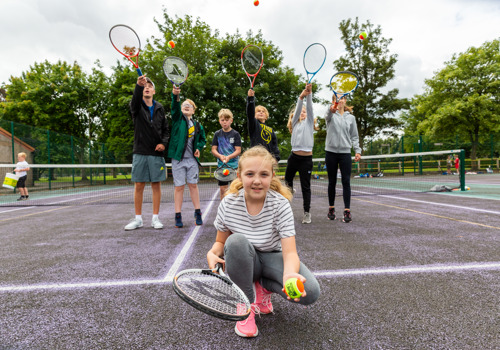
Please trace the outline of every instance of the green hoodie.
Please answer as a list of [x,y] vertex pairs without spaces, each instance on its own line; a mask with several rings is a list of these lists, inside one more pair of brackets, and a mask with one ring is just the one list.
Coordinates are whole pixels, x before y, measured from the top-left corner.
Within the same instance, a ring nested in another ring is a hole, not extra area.
[[[186,117],[182,114],[180,101],[177,101],[177,96],[172,93],[171,114],[172,119],[171,136],[168,149],[168,157],[180,161],[183,159],[183,155],[185,150],[188,138],[188,122]],[[206,142],[205,131],[201,124],[192,118],[195,128],[195,133],[193,147],[193,153],[197,149],[201,151],[206,147]],[[200,161],[196,158],[198,162]]]

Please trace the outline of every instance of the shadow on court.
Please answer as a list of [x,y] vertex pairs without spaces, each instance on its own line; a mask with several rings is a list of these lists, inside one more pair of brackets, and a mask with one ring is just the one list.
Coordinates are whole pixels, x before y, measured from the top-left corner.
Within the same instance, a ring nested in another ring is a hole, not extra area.
[[[312,225],[301,224],[302,200],[299,196],[293,200],[299,256],[318,277],[323,292],[317,303],[306,308],[273,296],[275,314],[257,318],[260,335],[253,339],[242,339],[234,333],[234,323],[212,318],[187,305],[176,296],[167,277],[177,262],[181,269],[207,266],[205,255],[216,237],[213,223],[218,202],[202,202],[206,223],[195,230],[192,205],[185,201],[183,210],[185,228],[174,229],[172,203],[162,204],[160,215],[165,226],[162,231],[149,228],[151,205],[144,206],[145,227],[135,231],[123,231],[134,209],[129,205],[4,208],[0,212],[2,243],[0,247],[0,349],[350,349],[498,349],[500,345],[500,312],[498,294],[500,283],[500,215],[498,200],[473,198],[455,193],[430,193],[400,196],[359,196],[352,199],[353,222],[349,224],[326,219],[327,198],[314,196],[312,206]],[[344,206],[339,196],[336,203],[339,216]]]

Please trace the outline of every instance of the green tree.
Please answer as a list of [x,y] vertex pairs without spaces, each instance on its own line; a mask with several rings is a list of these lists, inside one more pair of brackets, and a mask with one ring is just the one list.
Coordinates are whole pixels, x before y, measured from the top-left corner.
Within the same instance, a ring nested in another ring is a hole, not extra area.
[[[114,69],[111,79],[110,89],[108,95],[108,111],[103,127],[107,136],[106,141],[115,163],[132,163],[132,158],[134,131],[134,126],[130,114],[129,105],[137,79],[137,74],[135,70],[131,68],[129,64],[122,66],[119,61],[117,65]],[[155,99],[159,96],[157,92]]]
[[[86,150],[89,146],[89,142],[95,141],[94,133],[100,128],[101,121],[106,112],[104,104],[108,82],[106,76],[101,72],[99,62],[89,77],[76,62],[72,65],[60,61],[54,64],[46,61],[42,63],[36,63],[19,77],[11,77],[10,84],[5,85],[6,95],[5,101],[0,103],[0,118],[49,130],[54,133],[54,147],[51,158],[57,162],[57,154],[65,153],[67,149],[56,149],[56,144],[67,135],[72,135],[78,143],[78,157],[82,163],[87,155]],[[68,136],[66,142],[70,145],[70,140]]]
[[499,47],[500,41],[498,39],[485,43],[478,48],[472,47],[463,53],[453,55],[452,59],[446,63],[445,67],[436,73],[434,77],[425,81],[426,87],[424,94],[415,96],[411,103],[411,109],[402,116],[406,124],[406,131],[430,136],[435,135],[463,134],[468,136],[472,145],[471,152],[471,159],[476,159],[476,153],[481,135],[500,132],[500,52]]
[[[214,132],[220,128],[217,115],[220,108],[229,108],[234,114],[233,128],[241,133],[243,140],[248,140],[245,109],[247,92],[250,85],[240,63],[241,50],[249,43],[259,45],[264,52],[264,66],[256,80],[255,87],[257,103],[265,106],[270,111],[270,118],[267,123],[276,130],[279,140],[290,139],[286,126],[288,111],[304,87],[292,68],[284,65],[282,52],[271,42],[265,40],[261,32],[255,34],[250,31],[243,36],[238,32],[221,36],[217,30],[213,31],[207,24],[198,19],[194,20],[190,16],[171,18],[165,8],[162,22],[157,21],[162,37],[149,39],[141,58],[143,70],[154,80],[157,87],[157,96],[169,111],[170,107],[172,85],[166,78],[160,68],[164,58],[171,55],[183,58],[189,65],[189,76],[187,81],[181,88],[181,98],[191,98],[197,105],[196,117],[206,129],[208,142],[211,142]],[[170,39],[176,42],[175,49],[170,49],[167,44]],[[205,151],[203,156],[212,161],[211,154]]]
[[[334,62],[334,66],[338,71],[347,70],[355,72],[360,80],[359,85],[348,104],[353,106],[357,122],[360,139],[360,145],[363,146],[365,138],[373,138],[382,134],[393,135],[395,130],[401,128],[402,124],[396,113],[409,107],[409,100],[402,98],[396,98],[400,90],[394,89],[384,93],[385,86],[395,77],[395,65],[397,61],[397,55],[389,52],[389,45],[393,39],[383,38],[380,26],[374,26],[368,21],[364,24],[360,24],[357,17],[354,21],[350,19],[344,20],[339,25],[342,40],[345,45],[346,53]],[[358,37],[361,31],[365,31],[369,34],[366,39],[360,41]]]

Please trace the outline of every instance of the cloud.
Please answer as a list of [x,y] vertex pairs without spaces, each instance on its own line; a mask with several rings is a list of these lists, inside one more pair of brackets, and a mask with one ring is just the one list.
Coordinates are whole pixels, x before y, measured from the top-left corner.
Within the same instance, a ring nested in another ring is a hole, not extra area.
[[[346,2],[327,0],[314,0],[310,2],[295,0],[261,0],[259,6],[254,6],[252,0],[150,0],[139,5],[135,1],[119,0],[90,0],[83,2],[63,0],[1,0],[0,5],[0,32],[2,36],[2,64],[0,68],[0,83],[8,82],[10,75],[19,76],[36,62],[61,60],[70,63],[76,61],[89,72],[95,60],[99,59],[108,73],[120,58],[109,42],[108,35],[109,29],[115,24],[121,23],[130,25],[137,31],[144,42],[152,36],[160,36],[154,18],[162,22],[164,7],[171,17],[190,15],[207,23],[213,30],[218,29],[222,34],[262,30],[264,37],[277,45],[284,55],[284,63],[300,74],[305,74],[302,64],[303,53],[309,44],[317,42],[324,44],[328,52],[327,63],[317,77],[317,81],[326,84],[333,73],[332,62],[343,53],[338,26],[339,22],[345,19],[358,17],[361,24],[369,20],[375,26],[380,26],[384,37],[393,39],[389,47],[390,54],[397,54],[396,77],[390,84],[389,88],[397,87],[400,91],[400,97],[408,97],[422,93],[425,79],[430,78],[455,54],[499,37],[497,24],[500,17],[500,2],[492,0],[467,1],[463,0],[419,1],[379,0],[353,0]],[[324,98],[329,98],[329,92],[324,91]]]

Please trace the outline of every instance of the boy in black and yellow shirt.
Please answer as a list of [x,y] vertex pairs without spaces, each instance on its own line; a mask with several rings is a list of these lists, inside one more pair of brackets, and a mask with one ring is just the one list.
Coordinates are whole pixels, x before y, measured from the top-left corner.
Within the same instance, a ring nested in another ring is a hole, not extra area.
[[264,124],[269,117],[269,114],[266,108],[260,105],[255,107],[255,93],[253,89],[249,89],[248,93],[246,110],[248,123],[248,128],[250,137],[251,147],[259,144],[264,146],[279,162],[280,158],[280,152],[278,147],[278,143],[276,135],[271,127]]

